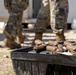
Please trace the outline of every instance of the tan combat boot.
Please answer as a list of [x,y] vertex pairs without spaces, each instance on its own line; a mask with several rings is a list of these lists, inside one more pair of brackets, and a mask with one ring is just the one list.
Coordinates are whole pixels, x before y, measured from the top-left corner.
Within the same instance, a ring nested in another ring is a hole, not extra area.
[[4,41],[3,47],[7,47],[11,49],[20,48],[21,48],[21,45],[16,43],[16,42],[8,38],[5,38]]
[[57,33],[56,34],[56,41],[58,42],[65,41],[65,37],[63,32],[61,34]]
[[41,33],[37,32],[36,34],[35,32],[35,37],[33,41],[32,46],[36,45],[35,44],[35,42],[34,44],[35,40],[38,40],[36,39],[41,40],[42,40],[42,37],[43,33]]
[[21,33],[23,32],[22,31],[20,32],[19,33],[17,37],[17,43],[19,44],[23,43],[25,39],[25,35]]
[[60,29],[60,30],[53,31],[54,34],[56,34],[56,41],[59,42],[65,41],[64,30]]

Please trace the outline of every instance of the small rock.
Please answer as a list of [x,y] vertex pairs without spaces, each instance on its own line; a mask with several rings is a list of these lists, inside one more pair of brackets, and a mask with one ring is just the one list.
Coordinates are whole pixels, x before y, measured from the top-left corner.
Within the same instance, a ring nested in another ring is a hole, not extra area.
[[9,58],[9,56],[5,55],[2,56],[5,58]]
[[0,44],[0,48],[2,48],[2,46]]

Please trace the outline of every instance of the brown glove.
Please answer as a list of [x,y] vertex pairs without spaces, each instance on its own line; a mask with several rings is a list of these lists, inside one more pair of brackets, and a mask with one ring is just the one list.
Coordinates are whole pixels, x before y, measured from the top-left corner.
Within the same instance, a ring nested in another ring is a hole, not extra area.
[[39,40],[35,40],[34,44],[35,42],[35,44],[33,48],[33,50],[36,50],[38,52],[45,51],[46,49],[46,44],[40,40],[38,39]]
[[64,42],[64,46],[73,46],[75,44],[67,41],[66,41]]
[[34,41],[35,45],[40,45],[44,43],[43,41],[42,43],[42,41],[38,39]]
[[42,45],[35,45],[33,48],[33,50],[36,50],[37,52],[38,53],[42,51],[45,51],[46,49],[46,45],[44,44],[40,44]]
[[74,46],[66,46],[66,49],[71,52],[74,51],[76,51],[76,47]]
[[50,41],[52,40],[48,41],[48,45],[52,46],[56,46],[57,44],[57,42],[55,41]]
[[55,54],[57,49],[57,47],[55,46],[46,46],[46,50],[49,51],[53,54]]
[[40,44],[42,45],[36,45],[32,48],[35,50],[43,49],[46,45],[44,44]]
[[65,50],[64,46],[64,42],[62,41],[60,42],[58,42],[58,50],[57,48],[56,52],[64,52]]

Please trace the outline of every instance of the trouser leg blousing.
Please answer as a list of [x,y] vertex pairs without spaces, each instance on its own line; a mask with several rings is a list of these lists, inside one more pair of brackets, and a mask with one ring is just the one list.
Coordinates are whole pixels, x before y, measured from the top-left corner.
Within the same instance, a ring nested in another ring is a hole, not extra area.
[[60,34],[57,33],[56,36],[56,40],[57,42],[64,41],[65,41],[65,39],[64,32]]

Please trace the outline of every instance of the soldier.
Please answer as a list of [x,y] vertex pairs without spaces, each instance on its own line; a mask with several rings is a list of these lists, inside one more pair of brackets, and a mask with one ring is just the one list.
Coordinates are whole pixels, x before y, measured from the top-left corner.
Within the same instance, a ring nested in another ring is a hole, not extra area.
[[56,35],[56,40],[57,42],[64,41],[65,41],[64,33],[64,29],[65,30],[67,26],[67,22],[68,10],[68,0],[42,0],[41,8],[40,8],[37,19],[35,27],[35,36],[34,40],[38,39],[41,40],[42,40],[42,37],[43,31],[44,33],[48,25],[51,25],[51,27],[53,31]]
[[[4,39],[4,42],[6,47],[12,48],[13,50],[14,48],[20,48],[22,46],[20,45],[24,40],[25,36],[22,34],[22,15],[23,15],[23,12],[27,8],[28,4],[30,3],[28,2],[29,0],[4,0],[4,4],[6,9],[8,10],[9,13],[9,18],[6,26],[5,26],[5,28],[3,32],[5,34],[6,38]],[[16,40],[16,38],[18,39]],[[16,41],[15,40],[16,40]],[[16,42],[17,41],[17,42]]]

